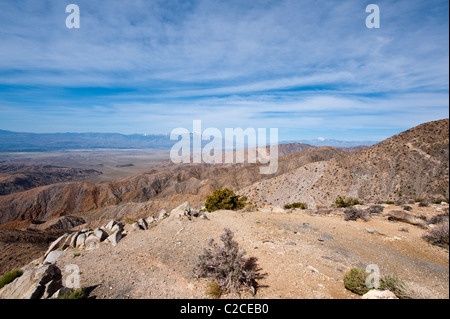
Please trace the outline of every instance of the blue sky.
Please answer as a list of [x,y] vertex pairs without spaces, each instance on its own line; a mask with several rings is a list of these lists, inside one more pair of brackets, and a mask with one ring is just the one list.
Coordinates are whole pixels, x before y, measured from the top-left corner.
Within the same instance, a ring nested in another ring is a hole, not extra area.
[[[204,127],[278,128],[280,140],[307,139],[321,137],[348,140],[380,140],[424,122],[449,117],[449,4],[447,0],[351,1],[322,0],[312,1],[290,0],[215,1],[135,0],[27,0],[0,0],[0,129],[31,132],[77,132],[168,133],[176,127],[192,128],[192,120],[201,119]],[[371,3],[379,4],[381,26],[378,30],[365,28],[366,6]],[[81,29],[66,29],[66,4],[75,3],[80,7]]]

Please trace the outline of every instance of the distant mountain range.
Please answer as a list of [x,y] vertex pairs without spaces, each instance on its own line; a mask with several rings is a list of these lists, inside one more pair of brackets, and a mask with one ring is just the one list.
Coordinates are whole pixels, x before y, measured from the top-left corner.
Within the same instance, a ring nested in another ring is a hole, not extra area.
[[171,141],[169,135],[145,135],[141,134],[125,135],[117,133],[22,133],[0,130],[0,151],[46,151],[70,149],[82,149],[101,148],[118,149],[171,148],[176,141]]
[[[115,149],[169,149],[177,142],[170,139],[170,135],[140,134],[127,135],[116,133],[25,133],[0,130],[0,152],[16,152],[49,151],[75,149],[92,149],[96,148]],[[376,141],[343,141],[331,139],[315,139],[311,140],[301,140],[280,142],[281,144],[296,143],[301,143],[316,146],[330,146],[344,148],[349,148],[363,145],[370,146],[377,143]],[[206,140],[202,144],[208,143]]]
[[360,146],[371,146],[378,143],[380,141],[345,141],[332,139],[328,139],[316,138],[318,139],[304,140],[296,140],[281,142],[284,143],[302,143],[311,145],[316,146],[331,146],[340,148],[344,148]]

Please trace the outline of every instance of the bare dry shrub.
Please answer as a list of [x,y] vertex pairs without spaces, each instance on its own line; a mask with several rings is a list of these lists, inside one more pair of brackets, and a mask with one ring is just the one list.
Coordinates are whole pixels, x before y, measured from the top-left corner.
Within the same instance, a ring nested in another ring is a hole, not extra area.
[[449,223],[448,218],[447,220],[439,224],[438,224],[427,232],[423,237],[424,239],[434,245],[435,245],[448,249],[449,247]]
[[370,218],[370,214],[366,211],[358,208],[352,207],[348,208],[347,207],[344,211],[344,220],[347,221],[351,221],[349,220],[356,221],[357,219],[361,219],[364,221],[368,221]]
[[259,272],[261,271],[257,264],[257,258],[253,257],[245,258],[246,252],[239,249],[239,245],[233,238],[234,234],[229,229],[225,228],[224,233],[220,236],[223,246],[216,244],[213,239],[210,239],[208,249],[204,249],[204,253],[199,256],[199,260],[197,265],[194,269],[194,274],[199,278],[207,278],[216,281],[220,289],[220,294],[227,293],[235,293],[239,294],[242,289],[252,289],[255,295],[258,286],[257,281],[265,276]]

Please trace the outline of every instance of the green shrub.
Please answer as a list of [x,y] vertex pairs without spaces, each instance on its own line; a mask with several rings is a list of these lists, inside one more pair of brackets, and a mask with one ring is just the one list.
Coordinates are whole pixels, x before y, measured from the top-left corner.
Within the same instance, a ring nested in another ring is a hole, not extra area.
[[386,203],[384,204],[393,205],[396,203],[394,201],[388,200],[384,202]]
[[213,192],[213,194],[207,197],[205,204],[205,209],[210,212],[222,209],[229,210],[238,210],[243,208],[247,205],[249,205],[252,203],[247,202],[247,197],[243,196],[236,195],[233,191],[227,188],[219,189]]
[[335,207],[339,208],[343,208],[350,207],[356,205],[363,204],[357,199],[351,198],[347,198],[344,196],[338,196],[335,201],[334,204]]
[[380,278],[380,285],[379,289],[382,290],[388,290],[395,294],[399,299],[401,299],[405,298],[406,294],[406,286],[402,279],[399,278],[395,276],[387,275]]
[[298,208],[303,209],[307,209],[307,204],[302,202],[295,202],[293,203],[284,205],[284,208],[287,209]]
[[85,293],[85,289],[83,288],[81,289],[77,289],[70,291],[67,292],[53,299],[80,299],[84,298]]
[[353,268],[344,276],[344,280],[343,278],[345,288],[359,295],[363,295],[369,291],[370,290],[367,286],[366,284],[366,280],[369,274],[364,270],[366,269],[358,268]]
[[0,289],[4,287],[6,285],[10,283],[15,279],[19,277],[23,274],[23,271],[19,269],[15,269],[3,274],[0,278]]

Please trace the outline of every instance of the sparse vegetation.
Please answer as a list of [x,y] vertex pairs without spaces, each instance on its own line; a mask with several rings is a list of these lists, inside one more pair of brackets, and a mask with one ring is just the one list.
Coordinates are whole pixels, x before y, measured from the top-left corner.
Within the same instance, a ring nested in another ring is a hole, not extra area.
[[447,220],[448,222],[449,218],[449,212],[445,212],[437,215],[432,216],[431,218],[427,219],[427,224],[435,224],[435,225],[443,222]]
[[19,269],[15,269],[3,274],[0,278],[0,289],[4,287],[6,285],[10,283],[23,274],[23,271]]
[[124,223],[127,224],[132,224],[138,221],[137,220],[137,219],[131,217],[127,217],[124,219]]
[[384,202],[386,203],[384,204],[393,205],[396,203],[394,201],[388,200]]
[[379,214],[383,212],[384,208],[383,206],[379,205],[373,205],[366,209],[366,211],[370,214]]
[[53,299],[80,299],[84,298],[85,293],[85,289],[83,288],[79,288],[81,289],[77,289],[70,291],[69,291]]
[[387,275],[380,278],[380,285],[379,289],[384,290],[388,290],[395,294],[399,299],[404,299],[406,294],[406,286],[402,279],[398,277],[390,275]]
[[370,219],[370,215],[367,211],[353,207],[349,207],[351,208],[346,208],[344,211],[344,220],[347,221],[355,221],[358,219],[362,219],[363,221],[367,221]]
[[417,203],[424,202],[425,200],[425,198],[419,197],[415,198],[414,197],[414,201]]
[[448,249],[449,247],[449,221],[447,220],[437,225],[431,229],[425,234],[423,236],[424,239],[434,245],[442,247]]
[[351,197],[347,198],[344,196],[338,196],[335,201],[334,204],[335,207],[339,208],[343,208],[350,207],[356,205],[362,204],[358,199],[352,198]]
[[287,209],[297,208],[302,209],[307,209],[307,204],[302,202],[295,202],[293,203],[284,205],[284,208]]
[[231,210],[238,210],[243,208],[247,205],[253,205],[247,201],[247,196],[240,196],[235,194],[234,191],[227,188],[223,189],[219,189],[213,192],[213,194],[207,197],[205,204],[205,209],[210,212],[222,209]]
[[403,206],[403,210],[407,211],[411,211],[413,208],[411,206],[405,205],[407,206]]
[[363,295],[369,291],[370,290],[367,286],[366,284],[366,280],[368,276],[368,273],[364,270],[366,269],[358,268],[353,268],[345,275],[343,280],[345,288],[359,295]]
[[235,293],[239,294],[242,289],[253,289],[253,293],[256,293],[257,284],[257,280],[264,276],[260,274],[260,270],[257,265],[257,259],[254,257],[245,258],[245,251],[240,250],[238,244],[233,238],[234,234],[228,229],[224,229],[224,233],[220,236],[223,246],[216,244],[213,239],[210,240],[208,249],[205,249],[203,254],[199,256],[199,260],[197,265],[194,269],[194,274],[199,278],[208,278],[216,281],[219,290],[216,294],[221,295],[224,293]]
[[428,207],[429,206],[428,202],[422,201],[420,202],[419,202],[418,206],[421,207]]

